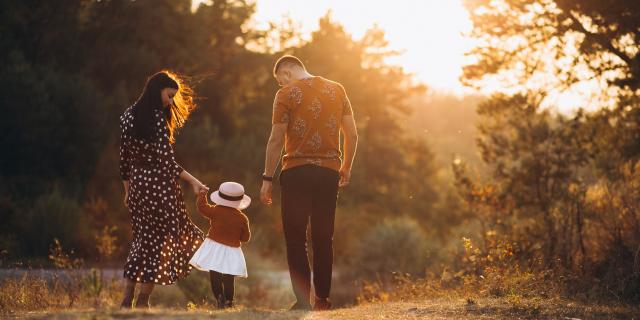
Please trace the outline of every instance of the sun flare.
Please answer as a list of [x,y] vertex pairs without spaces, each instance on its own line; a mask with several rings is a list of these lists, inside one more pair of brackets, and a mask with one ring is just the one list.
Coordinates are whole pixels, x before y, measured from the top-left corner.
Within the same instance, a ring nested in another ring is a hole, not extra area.
[[410,73],[415,73],[416,79],[435,89],[461,93],[464,87],[458,82],[465,59],[464,53],[471,48],[472,42],[462,35],[472,27],[467,13],[460,0],[399,0],[394,2],[375,0],[352,0],[348,1],[332,0],[318,1],[264,0],[256,2],[256,12],[253,18],[256,26],[266,28],[269,21],[279,21],[286,15],[301,25],[303,35],[307,36],[318,27],[318,20],[329,11],[337,22],[343,24],[346,30],[356,38],[362,37],[366,31],[376,25],[385,31],[390,44],[390,49],[401,51],[399,56],[389,59],[389,63],[401,65]]

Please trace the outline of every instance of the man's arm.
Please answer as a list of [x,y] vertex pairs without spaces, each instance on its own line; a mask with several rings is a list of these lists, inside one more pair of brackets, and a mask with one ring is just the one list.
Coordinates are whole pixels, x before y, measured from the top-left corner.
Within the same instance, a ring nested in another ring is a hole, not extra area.
[[[267,144],[265,160],[265,169],[263,173],[265,176],[272,177],[274,176],[278,163],[280,159],[284,143],[287,124],[285,123],[277,123],[272,125],[271,133]],[[272,181],[263,180],[261,191],[261,199],[264,204],[272,204]]]
[[343,187],[349,184],[351,174],[351,170],[357,147],[358,137],[357,130],[355,122],[353,115],[346,115],[342,117],[341,130],[344,135],[344,144],[343,148],[344,152],[344,157],[342,165],[340,171],[340,179],[339,186]]
[[282,150],[284,145],[285,135],[287,127],[287,124],[281,123],[272,125],[272,128],[268,143],[267,144],[265,162],[265,168],[264,173],[266,176],[273,177],[274,174],[281,156]]

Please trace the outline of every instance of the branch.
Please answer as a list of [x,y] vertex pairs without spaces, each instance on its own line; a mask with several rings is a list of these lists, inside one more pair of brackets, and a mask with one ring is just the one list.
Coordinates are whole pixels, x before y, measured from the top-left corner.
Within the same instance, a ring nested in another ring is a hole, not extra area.
[[593,39],[599,44],[620,58],[631,68],[633,63],[632,58],[628,56],[620,50],[614,47],[612,43],[604,36],[600,34],[588,31],[571,11],[567,11],[567,15],[582,33],[589,37]]

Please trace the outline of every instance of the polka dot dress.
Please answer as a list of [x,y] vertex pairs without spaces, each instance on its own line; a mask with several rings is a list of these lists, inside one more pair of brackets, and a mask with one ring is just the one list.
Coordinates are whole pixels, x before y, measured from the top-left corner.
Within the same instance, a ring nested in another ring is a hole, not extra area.
[[187,213],[181,189],[177,179],[182,169],[175,161],[173,150],[169,141],[169,133],[161,110],[155,110],[154,115],[158,135],[151,141],[139,139],[132,136],[133,122],[132,108],[128,108],[120,118],[121,133],[120,168],[122,179],[130,181],[128,203],[131,215],[133,238],[129,254],[124,267],[124,277],[138,282],[168,285],[188,275],[191,269],[189,261],[203,240],[203,233],[192,222]]

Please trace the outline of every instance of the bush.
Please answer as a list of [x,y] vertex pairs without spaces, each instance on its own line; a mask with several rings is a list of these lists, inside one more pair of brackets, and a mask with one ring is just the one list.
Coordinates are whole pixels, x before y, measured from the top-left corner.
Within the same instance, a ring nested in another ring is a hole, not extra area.
[[403,217],[385,220],[369,229],[361,239],[354,246],[352,251],[353,257],[351,270],[355,270],[366,279],[380,278],[384,280],[391,280],[394,273],[406,273],[418,275],[424,272],[429,254],[428,238],[417,222],[410,218]]
[[81,207],[76,200],[65,196],[56,188],[52,192],[40,196],[35,202],[33,206],[28,212],[23,222],[24,224],[19,232],[24,248],[25,253],[29,255],[37,255],[41,256],[46,254],[49,246],[55,238],[59,239],[62,243],[76,245],[79,238],[78,233],[82,231],[81,225]]

